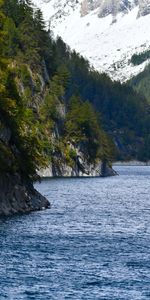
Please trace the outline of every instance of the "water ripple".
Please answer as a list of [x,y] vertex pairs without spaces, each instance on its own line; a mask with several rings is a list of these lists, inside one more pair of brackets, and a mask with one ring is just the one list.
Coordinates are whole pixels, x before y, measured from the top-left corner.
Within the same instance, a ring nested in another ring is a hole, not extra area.
[[0,220],[0,243],[1,247],[0,264],[0,300],[6,299],[11,300],[61,300],[65,299],[74,300],[150,300],[150,183],[150,167],[116,167],[121,176],[109,178],[70,179],[46,180],[36,186],[41,193],[46,194],[52,205],[52,209],[23,216],[17,216]]

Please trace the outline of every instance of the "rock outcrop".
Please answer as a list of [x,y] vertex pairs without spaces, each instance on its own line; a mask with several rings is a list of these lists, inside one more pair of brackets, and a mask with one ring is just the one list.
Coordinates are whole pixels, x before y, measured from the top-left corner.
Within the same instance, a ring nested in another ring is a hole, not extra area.
[[98,9],[98,14],[100,18],[106,17],[107,15],[111,14],[115,17],[119,12],[123,13],[127,13],[133,8],[137,6],[139,6],[138,17],[144,16],[150,14],[150,0],[104,0],[103,1],[99,0],[92,1],[90,0],[83,0],[81,4],[81,15],[84,16],[94,9]]
[[138,17],[145,16],[149,14],[150,14],[150,0],[141,0],[143,1],[139,1],[139,10]]
[[[105,17],[110,14],[114,16],[121,12],[122,14],[127,13],[135,7],[137,6],[139,7],[138,12],[138,17],[144,16],[148,14],[150,14],[150,0],[80,0],[62,1],[56,0],[51,4],[55,11],[55,13],[53,17],[52,15],[52,19],[58,17],[56,18],[61,18],[66,16],[70,14],[71,11],[75,10],[78,5],[80,6],[81,17],[86,15],[92,11],[97,9],[98,16],[101,18]],[[39,0],[34,0],[35,5],[48,4],[52,1],[48,0],[42,0],[40,3]]]
[[65,160],[63,160],[63,157],[59,158],[55,156],[54,160],[53,161],[46,169],[44,169],[39,172],[39,176],[43,178],[50,177],[102,177],[113,176],[117,175],[115,171],[113,169],[111,165],[106,162],[96,161],[98,162],[93,163],[88,161],[88,160],[84,153],[79,151],[79,149],[75,149],[78,153],[72,166],[67,164]]
[[[33,211],[45,209],[51,206],[47,199],[34,189],[32,181],[23,179],[20,171],[13,172],[13,168],[11,167],[15,164],[14,157],[17,156],[18,158],[18,150],[15,144],[12,144],[11,141],[12,133],[10,128],[5,126],[0,122],[0,145],[1,149],[0,166],[0,216],[7,216],[19,213],[25,213]],[[11,171],[8,170],[12,169]]]
[[50,207],[50,204],[47,199],[43,196],[37,191],[36,191],[31,183],[22,181],[20,176],[17,174],[13,175],[7,174],[5,176],[1,176],[0,179],[0,216],[7,216],[19,213],[28,213],[28,212],[40,210],[45,209]]

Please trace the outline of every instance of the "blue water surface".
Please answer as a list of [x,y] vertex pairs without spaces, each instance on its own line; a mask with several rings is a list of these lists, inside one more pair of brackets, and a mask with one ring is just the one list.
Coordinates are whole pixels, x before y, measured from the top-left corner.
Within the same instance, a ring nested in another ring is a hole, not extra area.
[[44,180],[41,184],[36,183],[36,188],[49,199],[52,205],[51,209],[26,215],[12,217],[0,220],[0,300],[6,299],[15,300],[29,299],[42,300],[84,299],[91,300],[150,300],[150,167],[118,167],[114,168],[119,172],[120,176],[105,178],[59,179]]

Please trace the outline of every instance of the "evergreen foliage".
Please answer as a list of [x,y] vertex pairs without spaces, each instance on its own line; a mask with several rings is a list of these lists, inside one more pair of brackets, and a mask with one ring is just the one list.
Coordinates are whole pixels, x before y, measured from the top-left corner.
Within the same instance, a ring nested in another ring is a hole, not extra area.
[[108,137],[101,128],[98,117],[93,108],[89,102],[82,102],[79,97],[73,96],[69,102],[69,109],[66,118],[65,131],[67,140],[71,141],[73,145],[74,144],[81,143],[86,143],[86,145],[88,152],[89,159],[94,161],[96,157],[97,158],[105,159],[110,162],[112,158],[113,149],[108,141]]
[[[145,99],[134,92],[131,87],[110,80],[108,76],[99,73],[91,69],[88,62],[76,53],[71,51],[61,39],[53,40],[50,32],[46,30],[41,11],[33,6],[31,0],[0,0],[0,158],[0,171],[21,172],[23,176],[34,179],[38,168],[46,166],[49,160],[57,153],[62,153],[68,163],[72,166],[77,154],[73,147],[82,146],[87,149],[88,158],[92,161],[99,159],[106,161],[112,161],[115,150],[113,140],[118,139],[123,146],[121,152],[116,156],[123,158],[138,158],[144,155],[144,159],[149,159],[150,151],[145,152],[149,144],[149,105]],[[1,137],[7,128],[11,136],[5,141]],[[59,129],[60,136],[58,136],[57,129]]]
[[129,85],[133,87],[134,89],[135,90],[140,94],[144,96],[148,101],[150,104],[150,65],[148,65],[144,70],[144,71],[140,73],[136,76],[132,78],[129,82]]
[[142,53],[132,55],[131,59],[131,63],[136,66],[136,65],[140,65],[141,64],[147,60],[150,59],[150,50],[145,50],[147,51],[141,52]]

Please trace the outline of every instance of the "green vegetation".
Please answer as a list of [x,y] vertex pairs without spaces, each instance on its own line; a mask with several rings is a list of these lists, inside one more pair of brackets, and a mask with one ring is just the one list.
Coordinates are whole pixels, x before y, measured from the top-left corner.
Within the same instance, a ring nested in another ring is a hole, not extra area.
[[150,104],[150,65],[148,65],[144,70],[144,71],[139,74],[131,79],[129,82],[129,85],[133,87],[135,91],[136,91],[140,94],[144,96],[148,101]]
[[109,142],[109,140],[105,132],[101,129],[98,116],[89,102],[82,102],[79,98],[75,96],[71,98],[69,105],[68,113],[67,113],[65,126],[66,138],[74,144],[81,143],[82,141],[83,145],[86,141],[86,144],[88,155],[90,161],[97,158],[105,159],[110,162],[112,158],[113,148],[113,144]]
[[[3,137],[1,143],[1,159],[5,156],[5,171],[14,172],[20,171],[25,177],[29,176],[33,177],[36,173],[36,169],[38,165],[45,165],[44,144],[44,136],[41,136],[41,130],[40,126],[39,121],[34,119],[33,111],[23,105],[23,102],[18,93],[15,82],[14,83],[13,75],[7,66],[5,64],[5,70],[1,72],[0,77],[1,83],[0,94],[0,108],[1,130],[1,134],[3,135],[7,129],[10,130],[10,137],[6,143],[2,143],[3,141]],[[6,153],[9,153],[9,156],[6,156]],[[4,166],[2,168],[4,171]]]
[[150,59],[150,50],[145,50],[147,51],[141,52],[142,53],[132,55],[131,59],[131,63],[136,66],[136,65],[140,65],[141,64],[147,60]]
[[[96,160],[99,152],[99,159],[101,154],[99,148],[103,148],[100,144],[100,125],[95,112],[89,103],[83,103],[81,99],[77,104],[80,114],[77,119],[71,120],[71,115],[76,114],[76,107],[72,107],[72,101],[68,102],[70,97],[66,97],[67,90],[70,85],[70,71],[64,62],[62,64],[62,51],[67,52],[63,60],[68,60],[69,53],[64,43],[60,40],[54,42],[50,36],[50,33],[46,31],[40,10],[35,10],[30,1],[6,0],[8,1],[1,1],[1,40],[2,50],[1,57],[5,62],[1,74],[1,83],[4,83],[1,88],[0,100],[1,102],[0,115],[2,127],[2,134],[7,127],[10,132],[10,136],[6,142],[2,140],[0,145],[1,157],[1,172],[21,172],[22,176],[29,177],[34,180],[37,168],[44,167],[56,155],[63,156],[66,161],[69,165],[73,165],[77,155],[75,149],[79,144],[84,143],[89,160]],[[69,127],[71,122],[75,122],[72,124],[77,131],[74,137]],[[56,127],[58,132],[55,138]],[[66,109],[64,114],[61,112]],[[3,158],[7,156],[7,160]]]
[[[50,32],[46,30],[41,11],[34,8],[30,0],[0,0],[0,172],[21,172],[22,176],[31,179],[35,178],[37,169],[45,166],[56,157],[58,161],[64,159],[71,167],[75,163],[77,154],[76,149],[82,149],[90,163],[98,160],[111,161],[114,157],[122,159],[136,158],[140,157],[145,160],[150,158],[149,152],[144,153],[149,145],[149,105],[145,99],[138,94],[130,87],[117,82],[113,83],[107,76],[90,69],[88,61],[76,53],[71,51],[59,37],[55,42]],[[118,151],[116,151],[114,144],[116,144]]]
[[[144,71],[139,74],[131,79],[128,83],[134,90],[140,94],[143,99],[147,99],[147,103],[148,103],[146,111],[147,113],[146,119],[147,121],[145,128],[146,129],[147,127],[147,130],[144,130],[144,143],[141,143],[140,146],[139,150],[138,157],[140,160],[144,160],[146,161],[150,159],[150,138],[149,134],[150,130],[150,116],[149,118],[150,112],[150,70],[150,65],[148,65],[144,70]],[[144,119],[145,121],[145,117],[143,114]]]
[[[38,119],[34,117],[33,110],[24,105],[23,99],[20,97],[15,80],[15,68],[11,68],[12,61],[10,57],[16,54],[17,47],[15,41],[18,43],[19,35],[17,40],[13,39],[14,35],[12,31],[16,31],[16,25],[12,26],[13,21],[7,17],[1,10],[0,17],[0,42],[2,47],[0,47],[0,88],[0,120],[1,124],[0,133],[0,148],[1,164],[0,171],[14,173],[18,171],[22,174],[23,177],[29,177],[33,179],[35,177],[38,166],[46,166],[45,145],[45,137],[42,133],[41,125]],[[20,71],[24,78],[22,81],[23,83],[29,81],[29,74],[26,72],[24,67]],[[7,6],[9,1],[1,1],[0,4],[3,9]],[[11,31],[6,31],[11,28]],[[9,47],[11,43],[12,47]]]

